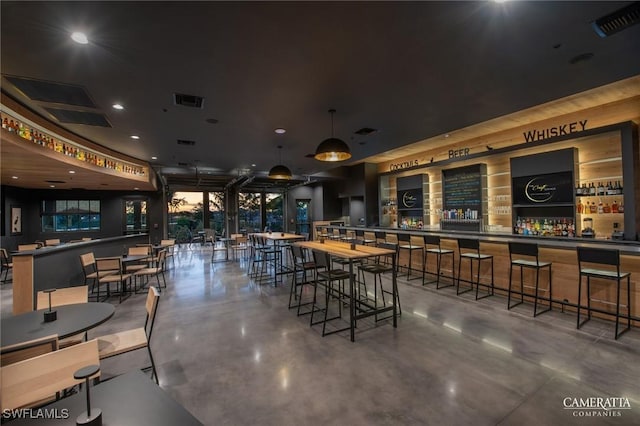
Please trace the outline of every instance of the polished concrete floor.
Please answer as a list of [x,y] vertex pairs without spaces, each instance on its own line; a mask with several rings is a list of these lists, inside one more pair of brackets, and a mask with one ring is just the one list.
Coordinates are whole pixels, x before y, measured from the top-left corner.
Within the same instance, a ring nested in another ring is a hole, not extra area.
[[[456,297],[454,288],[436,290],[434,285],[422,287],[419,281],[399,281],[403,313],[395,330],[389,322],[360,321],[354,344],[346,332],[321,338],[320,327],[309,328],[309,316],[299,316],[287,308],[289,289],[286,283],[277,287],[248,279],[244,262],[210,263],[211,248],[181,248],[176,254],[176,263],[167,271],[168,287],[162,294],[151,344],[159,372],[160,386],[206,425],[640,425],[640,329],[635,328],[615,341],[612,322],[593,319],[580,330],[575,329],[575,314],[555,311],[531,318],[532,305],[522,305],[507,312],[505,298],[498,296],[476,301],[470,293]],[[90,332],[90,337],[143,325],[145,294],[138,294],[116,306],[116,314],[111,320]],[[103,375],[110,376],[149,364],[145,351],[139,351],[103,361]],[[623,409],[566,409],[565,402],[593,397],[626,397]],[[0,286],[2,316],[10,314],[11,284]]]

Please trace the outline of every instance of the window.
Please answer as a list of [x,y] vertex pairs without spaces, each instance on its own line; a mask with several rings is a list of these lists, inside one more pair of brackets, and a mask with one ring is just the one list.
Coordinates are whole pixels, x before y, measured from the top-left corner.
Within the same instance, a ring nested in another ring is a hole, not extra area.
[[144,231],[148,231],[147,214],[147,200],[125,200],[125,209],[126,225],[125,234],[128,233]]
[[284,231],[283,206],[283,198],[282,194],[276,193],[266,193],[266,213],[267,225],[272,231],[276,232],[280,232]]
[[239,228],[240,232],[250,232],[259,231],[261,228],[261,193],[238,193],[238,212]]
[[42,232],[62,232],[77,231],[100,230],[100,200],[46,200],[42,202],[42,223],[41,221]]
[[210,228],[215,230],[216,235],[223,235],[225,230],[224,192],[209,192],[209,202]]

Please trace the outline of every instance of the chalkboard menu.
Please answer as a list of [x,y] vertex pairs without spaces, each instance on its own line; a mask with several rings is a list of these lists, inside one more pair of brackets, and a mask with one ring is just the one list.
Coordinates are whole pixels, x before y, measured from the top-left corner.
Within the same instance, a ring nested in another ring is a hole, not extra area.
[[481,216],[482,208],[482,199],[483,187],[483,176],[486,176],[486,165],[481,164],[452,169],[443,170],[443,210],[448,211],[453,210],[466,212],[469,211],[478,211],[476,218]]

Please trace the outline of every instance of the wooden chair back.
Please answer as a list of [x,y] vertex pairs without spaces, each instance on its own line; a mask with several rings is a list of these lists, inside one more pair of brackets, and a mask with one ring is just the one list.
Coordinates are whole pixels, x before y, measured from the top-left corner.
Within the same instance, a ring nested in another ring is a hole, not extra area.
[[83,268],[94,267],[95,269],[95,263],[96,263],[94,255],[91,251],[90,253],[81,254],[80,257],[81,263],[83,267]]
[[147,245],[140,245],[142,246],[130,247],[128,249],[128,254],[131,255],[149,255],[150,253],[151,247]]
[[[88,303],[88,286],[84,285],[57,289],[56,291],[51,293],[51,307],[80,303]],[[37,310],[49,308],[48,294],[40,290],[37,294]]]
[[99,274],[101,270],[102,271],[115,271],[116,274],[122,272],[122,259],[119,257],[112,257],[110,258],[102,258],[96,259],[96,267]]
[[61,240],[59,239],[49,239],[45,240],[45,245],[48,246],[56,246],[61,244]]
[[[0,368],[1,380],[0,405],[2,410],[21,408],[52,397],[58,392],[84,382],[84,380],[74,380],[74,372],[89,365],[99,365],[98,343],[95,339],[89,341],[11,364]],[[100,373],[93,377],[98,377]]]
[[58,349],[58,335],[54,334],[25,342],[7,346],[0,348],[0,366],[4,366],[47,353]]
[[147,313],[144,327],[146,331],[147,335],[147,340],[150,341],[153,328],[157,311],[158,304],[160,296],[159,292],[154,286],[150,286],[148,294],[145,305],[146,311]]
[[18,245],[18,250],[19,252],[26,251],[35,250],[40,246],[37,244],[26,244],[22,245]]

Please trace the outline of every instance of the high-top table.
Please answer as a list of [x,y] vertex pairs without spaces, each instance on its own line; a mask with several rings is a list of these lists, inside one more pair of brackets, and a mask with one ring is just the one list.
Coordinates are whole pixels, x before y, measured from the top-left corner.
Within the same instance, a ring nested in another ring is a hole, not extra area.
[[3,318],[0,324],[1,330],[1,346],[4,347],[56,334],[61,339],[81,333],[98,326],[114,316],[115,308],[111,303],[100,303],[90,302],[58,306],[53,308],[57,313],[57,320],[50,322],[44,322],[44,312],[49,309],[38,310]]
[[[294,245],[308,249],[328,253],[332,256],[349,260],[349,299],[350,321],[349,326],[351,342],[355,342],[355,330],[356,320],[383,313],[392,311],[393,327],[397,329],[397,307],[396,302],[398,298],[396,271],[396,258],[394,250],[377,247],[353,244],[328,240],[323,243],[316,241],[295,242]],[[366,311],[356,312],[355,294],[354,261],[380,256],[389,256],[390,254],[392,258],[392,306],[382,307],[370,307]]]
[[[95,386],[91,386],[90,397],[92,409],[99,408],[102,412],[103,425],[122,426],[138,425],[175,426],[203,425],[196,418],[145,375],[140,371],[136,370],[103,382]],[[45,425],[76,426],[76,418],[86,410],[86,397],[84,386],[81,392],[48,405],[42,408],[56,414],[59,418],[46,418],[16,419],[10,422],[14,426],[27,425],[40,426]]]
[[[263,233],[254,233],[253,235],[267,240],[272,242],[275,250],[282,250],[282,244],[294,241],[304,240],[306,237],[302,235],[295,234],[282,232],[265,232]],[[290,272],[285,270],[282,259],[283,256],[281,255],[276,265],[274,260],[274,285],[277,285],[277,276]]]

